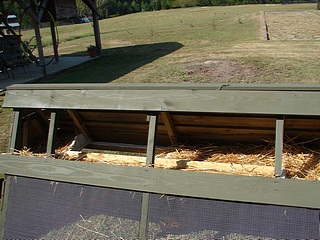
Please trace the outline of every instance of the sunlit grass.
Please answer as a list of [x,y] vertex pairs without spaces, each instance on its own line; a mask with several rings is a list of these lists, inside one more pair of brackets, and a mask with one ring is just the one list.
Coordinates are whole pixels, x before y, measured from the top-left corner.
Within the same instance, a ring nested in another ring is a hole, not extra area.
[[[244,64],[249,63],[261,69],[261,74],[252,79],[247,79],[243,82],[266,83],[320,83],[316,68],[320,63],[315,50],[319,48],[319,41],[269,41],[263,40],[263,32],[262,17],[263,12],[304,10],[311,11],[315,9],[315,4],[294,4],[290,5],[256,5],[221,7],[204,7],[177,9],[152,12],[143,12],[99,21],[103,48],[103,57],[79,70],[83,74],[77,73],[62,76],[52,81],[64,82],[68,81],[95,82],[193,82],[206,82],[210,80],[189,76],[186,71],[188,65],[192,62],[201,62],[213,59],[220,59],[237,60]],[[85,55],[86,46],[94,43],[94,38],[89,35],[93,33],[91,24],[82,24],[59,27],[60,44],[59,49],[61,54],[66,54],[78,52]],[[146,64],[120,75],[116,78],[110,78],[105,76],[116,75],[115,69],[127,68],[133,63],[149,57],[145,54],[139,54],[139,48],[135,48],[135,53],[130,52],[130,47],[149,44],[162,43],[178,43],[184,46],[167,55],[163,55]],[[291,64],[290,73],[282,70]],[[98,71],[94,71],[94,76],[90,70],[91,66]],[[118,47],[122,48],[114,51]],[[51,47],[47,51],[52,51]]]

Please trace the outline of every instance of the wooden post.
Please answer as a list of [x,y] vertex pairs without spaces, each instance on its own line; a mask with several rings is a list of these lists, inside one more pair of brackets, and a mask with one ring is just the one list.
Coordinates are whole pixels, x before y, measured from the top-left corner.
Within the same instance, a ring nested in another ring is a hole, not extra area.
[[47,150],[46,152],[47,156],[51,156],[54,152],[55,149],[54,148],[56,135],[57,125],[58,113],[56,112],[51,112],[50,121],[48,136],[47,145]]
[[[147,120],[149,121],[149,130],[148,135],[147,152],[146,163],[146,167],[154,167],[155,151],[156,135],[158,116],[158,114],[151,114],[147,116]],[[150,193],[143,193],[142,200],[141,216],[140,221],[139,238],[140,240],[144,240],[148,239],[148,221],[149,209],[150,197]]]
[[43,76],[46,77],[47,75],[45,64],[45,61],[44,56],[42,43],[41,38],[40,27],[38,23],[37,22],[34,26],[35,33],[37,41],[37,47],[40,60],[40,64],[42,71]]
[[13,113],[13,120],[11,128],[9,141],[8,152],[12,154],[17,147],[17,142],[19,131],[19,129],[21,125],[21,112],[18,110],[14,110]]
[[29,123],[30,122],[26,121],[21,125],[23,125],[22,130],[22,147],[27,147],[28,145],[28,139]]
[[[101,40],[99,24],[99,18],[98,14],[94,11],[92,11],[93,19],[93,26],[94,30],[95,42],[97,49],[97,55],[99,56],[101,55],[101,51],[102,47]],[[96,0],[93,0],[93,5],[96,10],[97,8]]]
[[161,112],[161,117],[163,121],[169,137],[171,144],[176,145],[177,145],[178,142],[177,137],[176,131],[173,123],[169,112]]
[[149,127],[148,138],[147,149],[146,166],[149,167],[153,167],[154,165],[155,152],[156,140],[156,132],[157,128],[158,116],[157,114],[151,114],[153,115],[148,115]]
[[52,19],[50,22],[50,24],[52,39],[53,47],[55,62],[59,62],[58,46],[58,44],[56,36],[56,30],[55,25]]
[[1,203],[0,210],[0,239],[4,239],[5,225],[5,220],[7,207],[9,195],[10,187],[10,182],[11,178],[15,178],[12,176],[8,176],[1,174],[1,185],[2,183],[1,190],[1,198],[0,205]]
[[282,117],[276,119],[276,126],[275,145],[275,175],[276,177],[280,177],[282,174],[282,158],[283,148],[284,130],[284,117]]

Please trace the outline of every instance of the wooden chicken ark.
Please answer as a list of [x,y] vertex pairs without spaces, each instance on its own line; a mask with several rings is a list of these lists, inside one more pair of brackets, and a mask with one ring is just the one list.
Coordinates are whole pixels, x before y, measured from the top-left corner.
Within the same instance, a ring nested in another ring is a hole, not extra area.
[[[239,239],[250,236],[254,239],[275,238],[319,238],[320,181],[284,179],[283,149],[285,137],[304,143],[317,154],[320,148],[320,85],[228,85],[206,84],[29,84],[8,86],[3,107],[13,108],[13,121],[8,154],[0,155],[0,171],[3,175],[2,194],[2,235],[6,238],[33,237],[38,238],[55,228],[56,221],[43,221],[44,212],[27,212],[35,204],[50,204],[43,209],[56,208],[67,203],[56,202],[51,203],[43,192],[52,191],[57,194],[62,185],[74,189],[81,186],[82,192],[71,199],[82,201],[86,190],[132,192],[139,202],[124,213],[111,213],[121,219],[129,219],[137,222],[136,228],[127,239],[167,239],[179,236],[188,239],[198,239],[204,236],[213,239],[234,236]],[[154,168],[156,152],[166,147],[183,145],[194,146],[222,146],[263,144],[267,138],[273,140],[275,152],[274,177],[270,178],[172,170]],[[54,159],[54,152],[71,139],[76,139],[73,148],[77,150],[97,151],[138,152],[145,157],[145,167],[123,166]],[[113,209],[124,209],[132,203],[123,196],[116,200],[110,200],[111,193],[98,203],[107,201]],[[22,219],[30,219],[31,214],[34,218],[34,224],[18,233],[11,229]],[[74,204],[70,209],[83,211],[101,198],[92,198],[83,205]],[[45,153],[44,157],[18,155],[26,148]],[[96,232],[97,236],[110,236],[105,232],[76,223],[81,229]],[[35,227],[40,218],[42,225],[48,226],[48,231],[28,232]],[[13,200],[21,211],[20,216],[12,205]],[[69,190],[59,197],[59,201],[73,191]],[[128,215],[134,207],[135,216]],[[121,207],[113,205],[124,201]],[[84,220],[84,213],[80,214],[80,220]],[[152,225],[160,228],[158,233]],[[26,190],[38,185],[35,190]],[[66,220],[63,226],[71,222]]]

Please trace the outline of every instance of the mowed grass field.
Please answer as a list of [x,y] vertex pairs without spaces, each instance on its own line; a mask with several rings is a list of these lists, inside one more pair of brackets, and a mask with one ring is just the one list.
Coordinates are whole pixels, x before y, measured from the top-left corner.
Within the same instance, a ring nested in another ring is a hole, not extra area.
[[[288,5],[254,5],[215,7],[199,7],[137,13],[99,21],[103,48],[101,57],[71,70],[45,80],[42,82],[57,83],[168,83],[239,83],[244,84],[253,83],[320,84],[320,11],[316,11],[316,4],[290,4]],[[59,55],[86,55],[86,47],[94,43],[93,30],[91,23],[72,25],[58,26],[59,44]],[[8,117],[9,111],[0,108],[0,152],[6,151],[9,125]],[[42,28],[41,32],[45,55],[52,55],[51,36],[48,28]],[[35,34],[32,30],[22,32],[24,40],[28,40]],[[270,40],[266,40],[265,19],[268,25]]]
[[[217,7],[200,7],[138,13],[100,21],[101,36],[103,47],[103,57],[96,61],[86,65],[69,74],[59,76],[49,81],[56,82],[130,82],[135,83],[208,82],[243,83],[320,83],[319,71],[320,59],[320,12],[316,10],[316,4],[291,4],[289,5],[256,5]],[[73,25],[58,27],[60,42],[59,48],[60,54],[85,54],[86,47],[94,43],[93,30],[90,24]],[[269,28],[270,41],[265,40],[265,34],[264,15]],[[43,40],[48,46],[51,42],[50,35],[43,30]],[[47,54],[52,54],[51,47],[46,47]],[[290,15],[297,16],[291,20]],[[301,25],[301,21],[307,24]]]

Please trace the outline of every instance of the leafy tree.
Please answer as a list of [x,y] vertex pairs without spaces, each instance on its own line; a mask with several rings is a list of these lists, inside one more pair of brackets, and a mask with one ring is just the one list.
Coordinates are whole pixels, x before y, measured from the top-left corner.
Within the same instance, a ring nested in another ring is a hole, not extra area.
[[81,1],[83,0],[76,0],[76,3],[79,16],[85,15],[90,16],[91,14],[91,10]]
[[161,0],[161,9],[170,9],[172,5],[172,0]]
[[124,10],[123,5],[121,1],[120,0],[117,4],[117,12],[119,15],[123,15],[124,14]]
[[140,5],[134,0],[133,0],[130,5],[132,12],[137,12],[141,11]]
[[141,3],[141,11],[148,11],[147,8],[147,6],[145,2],[143,0]]
[[107,17],[117,14],[117,7],[118,1],[116,0],[108,0],[106,3],[106,17]]
[[128,14],[132,12],[131,8],[127,1],[126,0],[123,4],[123,12],[124,14]]
[[156,0],[156,3],[155,10],[161,10],[161,0]]

